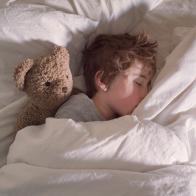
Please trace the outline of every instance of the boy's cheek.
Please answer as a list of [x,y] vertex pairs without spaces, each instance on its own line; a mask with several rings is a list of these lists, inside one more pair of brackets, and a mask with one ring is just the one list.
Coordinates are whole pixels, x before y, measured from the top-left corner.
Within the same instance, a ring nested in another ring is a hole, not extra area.
[[145,96],[144,94],[140,95],[142,94],[135,96],[134,97],[132,101],[133,107],[136,107],[142,100]]

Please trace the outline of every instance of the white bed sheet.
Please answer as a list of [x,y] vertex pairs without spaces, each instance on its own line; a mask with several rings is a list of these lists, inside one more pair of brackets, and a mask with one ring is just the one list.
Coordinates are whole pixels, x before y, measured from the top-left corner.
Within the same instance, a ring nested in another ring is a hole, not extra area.
[[[70,64],[73,75],[77,75],[80,71],[79,63],[81,51],[89,35],[99,32],[107,32],[111,29],[113,33],[121,31],[122,32],[130,30],[133,28],[148,10],[153,8],[162,0],[142,1],[109,1],[91,1],[82,0],[76,1],[72,0],[68,1],[61,0],[51,1],[50,0],[44,1],[28,0],[22,1],[18,0],[12,1],[1,1],[0,18],[0,76],[0,127],[1,131],[0,138],[0,156],[0,165],[4,164],[6,160],[6,156],[10,144],[13,140],[14,134],[15,136],[14,126],[17,113],[25,102],[24,93],[18,91],[15,86],[13,79],[13,74],[15,66],[26,57],[35,57],[46,54],[51,47],[52,43],[65,46],[68,48],[71,56]],[[147,6],[140,6],[144,4]]]
[[[15,120],[17,113],[24,103],[27,98],[15,88],[12,76],[15,65],[26,56],[35,57],[47,53],[52,43],[67,46],[73,58],[71,62],[72,71],[75,75],[79,74],[81,70],[78,66],[80,56],[77,56],[90,34],[93,38],[98,33],[116,33],[128,31],[134,32],[140,30],[148,31],[160,44],[158,58],[158,71],[160,71],[165,63],[166,58],[186,35],[189,30],[196,25],[196,1],[170,0],[166,0],[161,4],[162,0],[119,1],[114,1],[68,0],[70,1],[58,0],[54,1],[50,0],[13,0],[7,1],[3,0],[0,4],[0,105],[0,165],[3,166],[6,162],[6,158],[10,144],[12,143],[15,135],[14,126]],[[169,77],[168,84],[172,79],[172,75],[163,73],[159,75],[159,79],[155,81],[154,89],[151,93],[139,106],[135,111],[135,115],[144,120],[146,119],[159,124],[167,129],[172,130],[181,141],[185,144],[189,159],[189,163],[182,165],[175,165],[151,171],[145,173],[119,170],[81,169],[75,170],[44,168],[22,163],[8,164],[1,168],[0,173],[0,188],[2,196],[7,195],[8,191],[10,196],[17,192],[20,196],[28,191],[29,194],[42,195],[52,195],[59,193],[58,195],[64,195],[66,190],[68,195],[143,195],[147,196],[160,195],[171,195],[196,196],[196,171],[195,167],[196,161],[196,152],[192,149],[196,149],[196,138],[195,123],[196,115],[194,98],[195,94],[195,82],[194,78],[195,71],[194,67],[187,69],[187,75],[183,75],[183,72],[179,70],[177,76],[183,78],[182,85],[177,86],[177,91],[169,84],[166,89],[158,86],[164,83],[164,79]],[[169,57],[166,64],[172,64]],[[185,86],[186,81],[190,81],[194,79]],[[170,97],[165,103],[163,100]],[[146,11],[147,13],[142,21],[142,19]],[[178,55],[181,50],[176,50]],[[189,131],[183,133],[185,129]],[[188,63],[190,59],[186,59]]]
[[[113,194],[132,195],[137,194],[141,196],[152,195],[168,195],[177,196],[180,194],[183,196],[194,196],[196,189],[196,159],[195,155],[196,131],[196,106],[194,102],[196,98],[196,70],[192,69],[196,61],[195,55],[196,49],[196,28],[194,28],[170,55],[167,60],[166,64],[157,78],[153,89],[142,103],[136,110],[133,115],[126,116],[109,121],[99,122],[77,123],[70,119],[62,119],[48,118],[45,124],[40,126],[30,126],[23,129],[18,132],[8,154],[7,164],[0,169],[0,195],[9,195],[14,194],[18,196],[25,196],[27,192],[31,195],[35,194],[34,189],[37,195],[45,194],[49,196],[54,194],[61,195],[65,194],[84,195],[89,196],[97,192],[102,195]],[[165,122],[158,123],[156,117],[161,113],[166,117]],[[167,108],[176,107],[176,101],[179,105],[174,117]],[[111,181],[108,185],[98,191],[99,185],[107,181]],[[181,76],[182,72],[185,76],[183,81],[181,81]],[[185,101],[178,101],[182,95]],[[122,185],[118,184],[120,178]],[[167,86],[168,83],[172,83],[172,85]]]

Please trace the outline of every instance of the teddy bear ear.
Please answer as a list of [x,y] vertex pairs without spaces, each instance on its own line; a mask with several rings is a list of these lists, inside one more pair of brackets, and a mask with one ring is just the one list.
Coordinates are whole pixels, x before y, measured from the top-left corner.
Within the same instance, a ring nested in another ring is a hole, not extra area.
[[26,59],[20,64],[16,67],[14,74],[14,79],[16,83],[16,87],[20,89],[18,90],[24,90],[25,77],[27,73],[32,67],[34,62],[33,63],[33,59],[28,59],[30,58]]

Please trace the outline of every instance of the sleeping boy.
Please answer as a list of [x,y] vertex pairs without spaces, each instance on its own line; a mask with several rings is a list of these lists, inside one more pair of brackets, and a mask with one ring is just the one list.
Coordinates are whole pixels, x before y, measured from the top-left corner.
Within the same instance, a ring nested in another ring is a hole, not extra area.
[[86,122],[89,121],[98,121],[109,120],[118,117],[131,114],[135,108],[142,100],[146,96],[150,89],[152,79],[156,71],[156,54],[157,42],[149,40],[148,36],[144,33],[139,33],[135,35],[126,34],[106,35],[98,35],[90,45],[86,46],[83,52],[82,63],[84,74],[85,83],[87,88],[87,94],[81,93],[71,96],[69,100],[62,105],[58,110],[55,116],[57,118],[70,118],[77,122],[78,121]]

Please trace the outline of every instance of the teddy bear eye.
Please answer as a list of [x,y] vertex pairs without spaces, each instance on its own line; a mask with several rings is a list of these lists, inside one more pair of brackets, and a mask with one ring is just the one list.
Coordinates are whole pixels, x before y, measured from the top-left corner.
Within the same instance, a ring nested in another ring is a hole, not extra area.
[[69,77],[67,74],[66,76],[67,80]]
[[51,83],[47,81],[45,84],[46,86],[50,86]]

